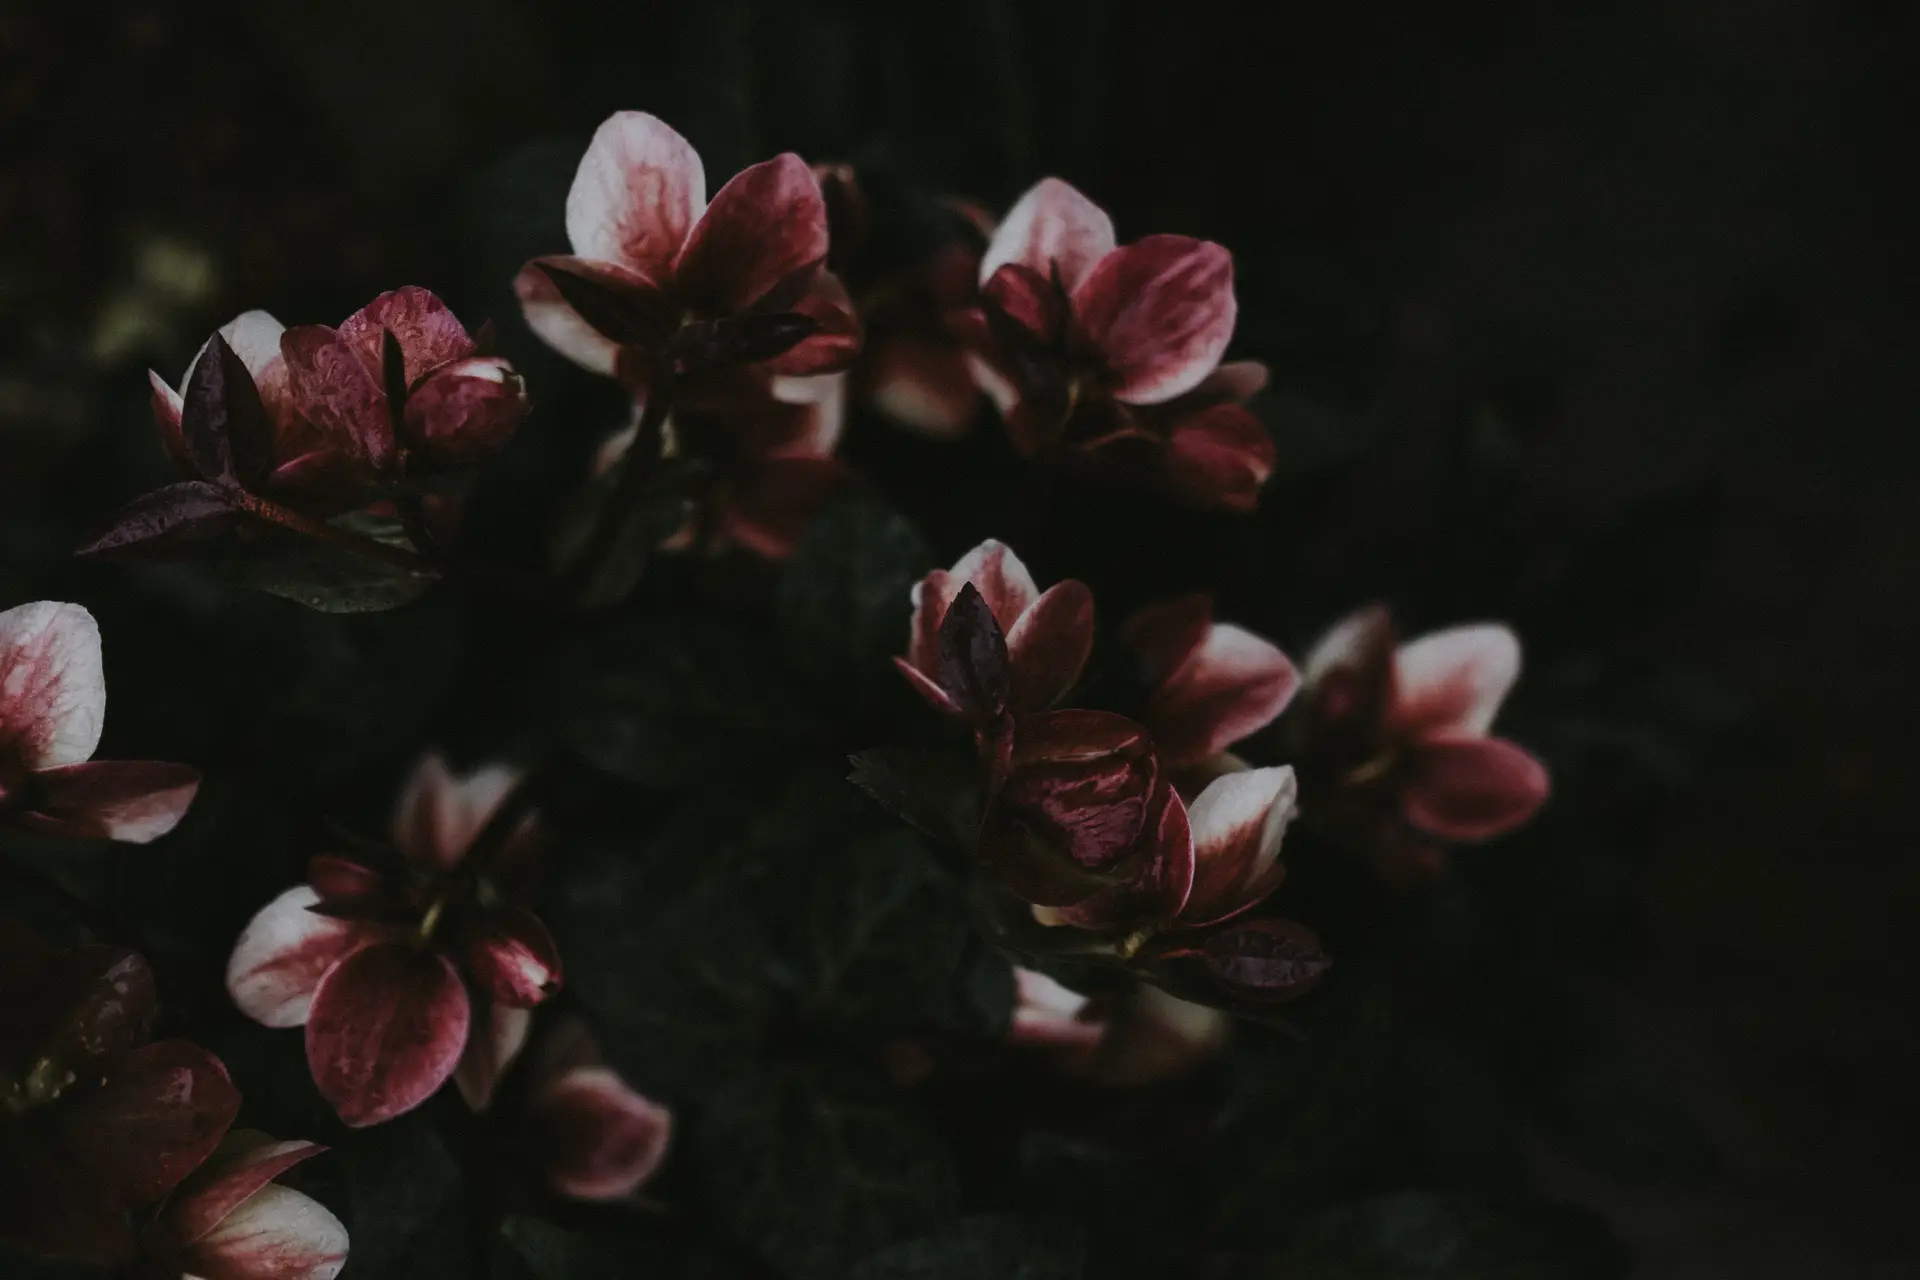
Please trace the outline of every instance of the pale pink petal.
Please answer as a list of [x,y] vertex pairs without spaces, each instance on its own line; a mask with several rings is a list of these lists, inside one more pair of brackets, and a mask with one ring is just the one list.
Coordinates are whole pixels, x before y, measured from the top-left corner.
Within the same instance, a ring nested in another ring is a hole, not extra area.
[[1016,966],[1014,972],[1016,983],[1016,1000],[1008,1036],[1009,1043],[1080,1048],[1099,1044],[1104,1032],[1103,1022],[1082,1017],[1089,1004],[1088,998],[1067,988],[1046,974]]
[[1276,452],[1270,435],[1258,417],[1238,404],[1219,404],[1182,418],[1170,430],[1164,464],[1167,487],[1174,496],[1194,506],[1248,512],[1257,508],[1261,489],[1274,471]]
[[475,347],[467,331],[442,300],[424,287],[407,286],[381,294],[339,326],[339,331],[374,367],[383,367],[385,334],[391,333],[401,348],[405,380],[410,386],[432,368],[470,355]]
[[1094,599],[1091,591],[1082,581],[1066,580],[1049,589],[1021,613],[1006,635],[1014,706],[1022,710],[1044,710],[1060,700],[1077,683],[1091,654],[1094,638]]
[[912,611],[906,664],[930,679],[937,677],[940,670],[939,630],[946,612],[963,584],[953,580],[946,570],[935,569],[910,589]]
[[556,944],[540,918],[524,908],[506,906],[489,909],[461,940],[461,951],[466,970],[475,987],[498,1004],[520,1007],[536,1006],[557,989],[561,981],[561,963]]
[[672,1114],[631,1089],[609,1067],[589,1066],[570,1070],[541,1088],[532,1105],[530,1118],[542,1150],[544,1169],[549,1182],[560,1194],[586,1200],[607,1200],[627,1196],[652,1176],[664,1160],[672,1137]]
[[1519,746],[1503,739],[1464,734],[1429,736],[1408,749],[1403,766],[1401,799],[1407,821],[1423,832],[1449,840],[1474,841],[1492,838],[1527,822],[1548,797],[1549,781],[1546,766]]
[[782,403],[801,406],[806,410],[800,429],[779,446],[763,455],[768,458],[828,458],[837,447],[845,426],[847,379],[845,373],[807,377],[774,377],[769,385],[772,396]]
[[185,1181],[169,1199],[161,1220],[172,1240],[190,1244],[204,1236],[253,1195],[289,1169],[327,1150],[325,1146],[305,1141],[277,1141],[256,1130],[230,1131],[210,1158]]
[[1050,277],[1056,269],[1067,290],[1074,290],[1116,243],[1110,216],[1070,184],[1050,176],[1041,180],[1018,200],[993,235],[979,266],[979,281],[984,285],[1004,264],[1017,263]]
[[333,1280],[345,1266],[349,1249],[348,1234],[343,1224],[320,1203],[297,1191],[273,1183],[261,1188],[186,1250],[183,1263],[188,1274],[203,1280]]
[[1298,785],[1292,767],[1250,769],[1223,775],[1206,786],[1189,807],[1196,866],[1193,890],[1183,914],[1184,920],[1196,924],[1210,923],[1255,904],[1277,887],[1284,872],[1279,857],[1283,837],[1297,810]]
[[930,676],[922,672],[904,658],[895,657],[893,661],[910,686],[932,709],[941,714],[958,718],[964,717],[966,713],[950,694]]
[[1346,668],[1373,666],[1392,640],[1393,628],[1390,616],[1384,607],[1375,605],[1361,608],[1343,619],[1321,637],[1310,651],[1305,662],[1304,679],[1309,687],[1317,686],[1327,674]]
[[900,426],[920,435],[943,440],[961,437],[974,420],[980,395],[964,352],[953,344],[902,335],[869,344],[864,358],[866,394],[876,410]]
[[454,1074],[455,1083],[470,1109],[480,1111],[488,1106],[501,1077],[526,1045],[531,1029],[533,1015],[531,1010],[487,1001],[475,1007],[467,1045]]
[[1411,733],[1450,731],[1485,734],[1519,674],[1522,659],[1519,641],[1510,629],[1497,623],[1456,627],[1432,633],[1400,646],[1394,660],[1397,695],[1393,716],[1396,726]]
[[91,614],[80,605],[41,601],[0,612],[0,758],[27,770],[85,762],[98,745],[104,721],[106,695],[99,628]]
[[379,943],[359,950],[328,971],[314,994],[305,1033],[308,1064],[319,1092],[350,1127],[360,1128],[385,1121],[421,1105],[451,1076],[462,1055],[470,1028],[470,1000],[457,970],[445,956],[403,943]]
[[828,252],[828,228],[824,199],[812,170],[797,155],[787,153],[744,169],[721,188],[690,232],[673,267],[675,295],[698,313],[714,317],[737,314],[808,265],[823,262]]
[[1266,726],[1287,706],[1299,685],[1299,675],[1286,655],[1269,641],[1235,625],[1215,623],[1185,663],[1169,675],[1150,695],[1147,718],[1164,757],[1174,768],[1205,759]]
[[416,768],[398,806],[394,827],[394,844],[405,856],[423,865],[444,870],[457,866],[499,805],[518,786],[522,776],[518,770],[506,765],[490,765],[463,777],[453,774],[440,754],[430,752]]
[[647,113],[624,111],[601,123],[580,163],[566,202],[566,227],[575,255],[629,266],[656,280],[666,280],[668,268],[706,205],[706,185],[703,165],[688,141],[663,122]]
[[165,452],[175,464],[195,474],[186,448],[182,431],[183,396],[175,390],[155,371],[149,370],[150,408]]
[[243,1013],[268,1027],[295,1027],[306,1023],[314,993],[327,971],[378,935],[369,927],[309,910],[321,900],[311,887],[303,885],[287,890],[256,914],[241,933],[229,962],[226,977],[227,990]]
[[288,370],[281,353],[280,340],[285,328],[274,316],[264,310],[250,310],[233,319],[219,331],[254,378],[261,402],[273,424],[283,424],[291,413],[290,391]]
[[1157,404],[1193,389],[1215,370],[1231,338],[1236,316],[1231,255],[1220,245],[1181,236],[1149,236],[1102,259],[1073,294],[1074,311],[1086,335],[1103,356],[1111,379],[1109,389],[1116,398],[1133,404]]
[[1004,631],[1010,631],[1023,615],[1039,598],[1040,592],[1026,566],[1012,550],[998,540],[988,539],[967,553],[950,570],[951,593],[940,609],[941,615],[962,586],[971,582],[980,593]]
[[525,320],[531,330],[558,353],[591,372],[612,378],[619,372],[621,344],[592,326],[560,293],[550,276],[540,268],[543,263],[592,279],[612,290],[623,290],[640,297],[659,292],[652,278],[616,263],[572,257],[555,256],[537,259],[525,265],[515,277],[514,286]]
[[36,770],[31,825],[65,835],[146,844],[170,832],[184,816],[200,786],[200,773],[189,766],[164,762],[127,761],[96,761]]

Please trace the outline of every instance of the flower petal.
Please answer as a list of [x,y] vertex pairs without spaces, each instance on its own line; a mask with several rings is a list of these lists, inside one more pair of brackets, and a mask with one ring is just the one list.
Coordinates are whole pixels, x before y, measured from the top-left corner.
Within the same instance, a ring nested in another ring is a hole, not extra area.
[[541,920],[525,908],[502,907],[491,910],[462,938],[462,952],[467,971],[479,989],[501,1004],[520,1007],[536,1006],[560,986],[561,964],[556,944]]
[[1045,591],[1020,615],[1007,634],[1013,705],[1020,710],[1042,711],[1061,699],[1077,683],[1091,653],[1094,637],[1094,599],[1090,588],[1076,580],[1066,580]]
[[1484,734],[1490,727],[1500,706],[1518,677],[1522,660],[1519,641],[1510,629],[1500,624],[1478,624],[1451,628],[1426,635],[1399,647],[1394,662],[1397,691],[1393,716],[1396,727],[1414,734],[1445,731]]
[[418,763],[398,806],[394,824],[394,844],[404,855],[421,865],[442,870],[451,869],[462,860],[495,811],[523,779],[519,770],[503,764],[488,765],[462,777],[451,772],[443,756],[431,752]]
[[453,1077],[456,1085],[471,1110],[482,1111],[489,1105],[499,1081],[527,1043],[532,1025],[531,1010],[488,1001],[475,1008],[467,1044]]
[[598,259],[632,268],[656,280],[666,280],[669,267],[706,205],[706,181],[700,157],[681,135],[651,114],[624,110],[599,125],[577,169],[566,203],[566,225],[573,252],[583,258]]
[[98,745],[104,719],[106,697],[99,627],[90,613],[80,605],[41,601],[0,612],[0,757],[29,770],[85,762]]
[[34,775],[33,808],[26,821],[35,829],[70,837],[108,839],[145,845],[171,831],[185,815],[200,786],[200,772],[186,765],[163,762],[133,761],[93,761],[38,770]]
[[243,1013],[266,1026],[283,1028],[303,1025],[307,1021],[313,996],[323,976],[338,963],[379,936],[365,926],[310,910],[322,900],[312,888],[302,885],[283,892],[253,917],[237,940],[226,973],[227,990]]
[[797,271],[824,260],[829,248],[826,209],[818,182],[811,169],[797,155],[787,153],[744,169],[721,188],[690,231],[673,268],[674,294],[695,311],[714,318],[738,314]]
[[1235,625],[1216,623],[1209,628],[1200,646],[1151,692],[1146,719],[1163,754],[1172,767],[1186,766],[1214,755],[1271,723],[1290,702],[1299,685],[1299,674],[1284,653],[1269,641]]
[[1105,1031],[1105,1022],[1082,1017],[1089,1005],[1089,998],[1067,988],[1046,974],[1016,966],[1013,971],[1016,983],[1016,1000],[1008,1037],[1009,1043],[1077,1048],[1099,1045]]
[[544,1171],[550,1184],[561,1194],[587,1200],[617,1199],[632,1192],[653,1175],[665,1158],[672,1136],[672,1114],[628,1087],[613,1070],[597,1065],[571,1069],[543,1087],[532,1103],[529,1117],[540,1146]]
[[1393,701],[1394,628],[1388,612],[1378,605],[1360,609],[1337,624],[1311,649],[1306,662],[1305,680],[1310,693],[1309,703],[1311,750],[1333,767],[1343,769],[1368,761],[1382,748],[1386,717]]
[[1120,627],[1118,636],[1140,659],[1148,684],[1158,686],[1182,669],[1205,641],[1213,625],[1213,599],[1209,593],[1197,592],[1153,602],[1136,610]]
[[1297,812],[1298,784],[1291,766],[1231,772],[1210,782],[1189,807],[1196,866],[1193,890],[1181,917],[1191,924],[1209,924],[1254,905],[1277,888],[1285,872],[1279,856],[1284,834]]
[[1080,902],[1061,907],[1051,914],[1054,921],[1086,929],[1119,931],[1176,918],[1184,908],[1193,890],[1196,867],[1194,844],[1188,810],[1168,780],[1161,777],[1150,796],[1139,840],[1126,858],[1126,877]]
[[1109,388],[1116,398],[1134,404],[1159,404],[1196,387],[1216,368],[1232,336],[1236,315],[1231,254],[1221,245],[1182,236],[1160,235],[1145,238],[1105,256],[1073,292],[1073,310],[1086,336],[1101,352],[1112,380]]
[[145,1045],[112,1062],[103,1084],[64,1096],[54,1119],[66,1167],[61,1172],[84,1178],[99,1201],[127,1210],[151,1204],[179,1183],[211,1154],[235,1117],[241,1100],[222,1063],[206,1050],[184,1041],[172,1040]]
[[844,465],[832,458],[776,458],[753,470],[745,483],[733,494],[722,525],[722,539],[770,560],[783,560],[791,555],[814,520],[846,483],[849,474]]
[[1408,749],[1403,767],[1402,806],[1407,820],[1421,831],[1450,840],[1475,841],[1491,838],[1525,823],[1538,811],[1550,792],[1546,766],[1514,742],[1464,733],[1427,737]]
[[1113,225],[1108,214],[1071,185],[1055,177],[1042,179],[1016,202],[993,235],[980,262],[979,279],[983,286],[1004,264],[1017,263],[1048,277],[1056,270],[1068,291],[1077,288],[1100,260],[1115,248]]
[[384,335],[391,332],[402,350],[405,382],[410,386],[433,368],[472,355],[475,346],[467,331],[442,300],[424,287],[407,286],[381,294],[339,326],[340,335],[355,346],[372,368],[382,366]]
[[333,1280],[345,1265],[349,1250],[348,1234],[342,1223],[318,1201],[290,1188],[271,1183],[263,1187],[185,1251],[184,1265],[189,1275],[205,1280]]
[[1273,472],[1276,454],[1272,439],[1261,419],[1237,404],[1220,404],[1182,418],[1170,430],[1164,464],[1168,489],[1174,496],[1193,506],[1250,512],[1257,508],[1261,489]]
[[256,1130],[237,1130],[228,1133],[212,1156],[183,1182],[168,1202],[161,1219],[170,1237],[184,1245],[199,1240],[280,1174],[328,1149],[322,1145],[305,1141],[277,1141]]
[[380,943],[360,949],[327,972],[314,995],[305,1032],[308,1064],[320,1093],[349,1126],[359,1128],[379,1123],[416,1108],[444,1083],[459,1062],[468,1037],[471,1004],[456,968],[444,956],[400,943]]
[[[664,312],[668,304],[658,285],[648,276],[617,263],[577,257],[551,256],[532,260],[516,275],[514,286],[527,326],[554,350],[591,372],[613,378],[620,370],[621,337],[630,329],[646,328],[653,312]],[[633,314],[616,327],[601,316],[601,323],[614,330],[614,337],[602,331],[565,298],[547,268],[588,279],[608,293],[630,297]]]
[[1111,713],[1074,709],[1035,714],[1017,722],[1010,776],[995,806],[1022,823],[1073,864],[1098,871],[1109,870],[1131,853],[1149,816],[1149,805],[1161,775],[1151,739],[1140,725]]
[[842,282],[831,273],[821,272],[806,295],[793,308],[793,314],[814,322],[815,329],[779,355],[756,363],[751,367],[763,373],[793,378],[803,378],[846,371],[860,354],[864,333],[856,309]]
[[197,476],[186,447],[182,425],[184,402],[180,393],[172,388],[157,372],[149,369],[150,408],[165,451],[174,464],[191,474]]
[[964,584],[973,583],[1004,630],[1010,631],[1039,597],[1039,590],[1026,566],[1008,546],[994,539],[987,539],[970,551],[950,570],[951,592],[941,607],[941,613]]
[[313,325],[287,330],[281,337],[281,350],[287,366],[292,401],[297,412],[315,426],[328,444],[378,469],[393,463],[396,445],[388,402],[375,364],[370,365],[351,341],[329,327]]
[[950,343],[903,334],[867,344],[863,394],[878,412],[903,428],[929,438],[945,440],[961,437],[976,417],[980,394],[964,351]]
[[1183,1075],[1217,1054],[1226,1041],[1231,1021],[1218,1010],[1175,997],[1153,985],[1137,984],[1110,1017],[1101,1055],[1092,1067],[1092,1077],[1105,1084],[1124,1087],[1135,1087]]
[[1052,279],[1022,264],[1014,263],[1002,267],[987,281],[983,289],[986,316],[990,333],[1003,349],[998,353],[1016,372],[1051,356],[1067,317],[1067,301]]
[[500,452],[527,413],[529,405],[524,383],[506,360],[496,357],[481,357],[453,363],[437,371],[407,397],[405,417],[411,444],[418,450],[424,462],[433,467],[448,468],[480,462]]

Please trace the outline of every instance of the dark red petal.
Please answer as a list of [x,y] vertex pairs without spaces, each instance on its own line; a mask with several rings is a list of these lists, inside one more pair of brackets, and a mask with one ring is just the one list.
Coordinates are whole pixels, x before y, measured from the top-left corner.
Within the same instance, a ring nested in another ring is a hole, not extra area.
[[793,314],[812,322],[813,327],[805,337],[782,353],[754,366],[763,373],[788,377],[809,377],[848,369],[860,353],[864,333],[857,312],[842,283],[830,273],[820,273],[808,293],[793,306]]
[[468,357],[475,346],[465,329],[444,302],[425,287],[407,286],[382,294],[338,326],[341,336],[352,343],[370,365],[380,365],[385,332],[392,334],[404,356],[404,379],[409,386],[438,365]]
[[214,334],[189,372],[183,394],[181,437],[193,469],[204,479],[238,477],[243,484],[257,486],[271,460],[271,428],[250,371],[220,333]]
[[[1024,265],[1010,264],[1000,268],[983,287],[983,298],[989,309],[990,322],[1002,319],[1017,326],[1031,343],[1049,347],[1059,339],[1067,313],[1067,301],[1050,278]],[[996,335],[1004,335],[1004,330],[995,322],[994,328]]]
[[77,547],[76,555],[103,555],[129,558],[143,556],[165,557],[232,528],[239,518],[224,491],[209,482],[195,480],[173,484],[145,493],[120,509],[109,526]]
[[377,469],[385,469],[394,461],[396,446],[387,398],[375,366],[369,364],[339,332],[324,326],[304,326],[286,330],[280,341],[288,372],[290,393],[297,412],[315,427],[330,446]]
[[558,989],[561,979],[561,963],[557,948],[543,922],[531,912],[515,906],[492,909],[463,933],[462,952],[467,971],[479,989],[501,1004],[516,1007],[533,1007]]
[[[610,264],[563,258],[534,259],[527,269],[543,277],[568,307],[598,333],[622,347],[658,348],[672,336],[680,314],[678,306],[653,281]],[[528,323],[533,324],[536,317],[530,310]]]
[[1537,812],[1550,793],[1546,766],[1516,744],[1502,739],[1465,735],[1427,737],[1406,749],[1401,781],[1403,809],[1408,822],[1426,833],[1451,840],[1476,841],[1491,838],[1524,824]]
[[1243,997],[1263,1001],[1283,1001],[1297,998],[1311,991],[1332,967],[1313,932],[1293,922],[1276,919],[1259,919],[1232,925],[1210,936],[1202,946],[1201,960],[1212,975],[1228,990]]
[[63,1096],[56,1119],[60,1145],[68,1162],[68,1172],[86,1179],[99,1202],[127,1210],[153,1203],[200,1165],[213,1152],[238,1111],[240,1097],[219,1060],[201,1047],[173,1039],[147,1045],[115,1060],[103,1084]]
[[1200,645],[1150,693],[1146,718],[1165,758],[1176,768],[1204,760],[1271,723],[1290,702],[1299,685],[1299,676],[1292,663],[1276,645],[1237,626],[1217,623],[1210,625]]
[[1218,365],[1232,335],[1236,314],[1231,255],[1222,246],[1181,236],[1156,235],[1114,251],[1099,262],[1073,294],[1074,313],[1088,340],[1101,352],[1112,380],[1110,388],[1115,397],[1134,404],[1159,404],[1194,388]]
[[1009,656],[1005,637],[992,610],[972,582],[964,583],[942,620],[939,633],[940,661],[939,683],[970,718],[981,724],[996,721],[1008,708],[1010,692]]
[[567,300],[545,268],[550,267],[593,278],[609,288],[623,287],[632,292],[648,291],[659,296],[658,286],[648,277],[613,263],[580,258],[554,256],[536,259],[522,267],[513,284],[528,326],[554,350],[592,372],[611,377],[619,370],[621,342],[603,333]]
[[1257,508],[1260,491],[1275,467],[1275,450],[1271,437],[1258,417],[1241,406],[1224,403],[1185,417],[1171,429],[1164,463],[1168,488],[1178,498],[1194,506],[1249,512]]
[[826,210],[817,179],[798,155],[787,153],[743,170],[719,190],[691,230],[674,264],[674,295],[700,314],[717,318],[740,313],[781,282],[809,264],[824,261],[829,248]]
[[95,761],[40,770],[33,775],[33,807],[21,822],[43,832],[76,838],[98,838],[145,844],[170,832],[184,816],[200,786],[200,772],[188,766],[164,762],[128,761]]
[[1212,627],[1213,603],[1211,595],[1203,592],[1185,595],[1151,603],[1135,611],[1119,629],[1119,638],[1140,657],[1148,683],[1157,685],[1179,670],[1201,646]]
[[9,969],[0,980],[7,1010],[4,1028],[0,1028],[0,1062],[21,1070],[42,1060],[57,1074],[88,1075],[104,1061],[134,1048],[146,1039],[156,1010],[153,974],[142,957],[121,947],[89,946],[66,952],[52,952],[22,931],[23,951],[9,957]]
[[179,1186],[167,1205],[161,1219],[171,1239],[184,1244],[199,1240],[254,1194],[284,1172],[328,1149],[322,1145],[304,1141],[277,1142],[264,1134],[249,1129],[230,1132],[213,1155]]
[[1119,716],[1097,711],[1069,710],[1035,714],[1017,722],[1010,773],[996,805],[1003,817],[1024,826],[1044,845],[1079,867],[1109,874],[1132,853],[1150,814],[1150,804],[1160,781],[1159,763],[1150,738],[1142,726]]
[[451,468],[481,462],[497,454],[507,443],[530,408],[524,383],[505,360],[495,357],[465,360],[437,371],[408,396],[405,418],[409,440],[425,464],[434,468]]
[[1196,868],[1195,849],[1187,809],[1167,780],[1161,779],[1152,795],[1138,846],[1128,856],[1129,873],[1125,880],[1081,902],[1055,912],[1058,922],[1088,929],[1120,931],[1173,919],[1186,905],[1194,886]]
[[1049,589],[1020,615],[1006,637],[1011,672],[1012,706],[1023,711],[1042,711],[1061,699],[1077,683],[1091,653],[1094,636],[1094,599],[1090,588],[1076,580],[1066,580]]
[[1241,403],[1256,395],[1268,385],[1270,375],[1265,363],[1253,360],[1242,360],[1221,364],[1181,401],[1182,405],[1204,406],[1219,403]]
[[97,746],[102,729],[106,697],[99,627],[90,613],[79,605],[40,600],[0,612],[0,760],[23,770],[41,769],[86,761]]
[[356,1128],[375,1124],[414,1109],[432,1095],[456,1068],[468,1037],[470,1002],[454,964],[437,953],[398,943],[381,943],[356,952],[326,972],[314,996],[306,1028],[307,1059],[317,1088],[347,1124]]
[[527,1009],[489,1002],[475,1006],[467,1045],[454,1074],[455,1085],[470,1108],[478,1112],[489,1106],[499,1082],[525,1045],[531,1031],[532,1013]]
[[583,1199],[600,1200],[619,1198],[634,1191],[651,1176],[665,1159],[671,1138],[671,1113],[629,1088],[611,1069],[590,1065],[567,1072],[541,1088],[530,1109],[529,1120],[549,1183],[561,1194]]
[[308,860],[307,881],[321,901],[329,904],[359,901],[382,895],[387,891],[387,879],[375,870],[352,860],[332,855],[319,855]]

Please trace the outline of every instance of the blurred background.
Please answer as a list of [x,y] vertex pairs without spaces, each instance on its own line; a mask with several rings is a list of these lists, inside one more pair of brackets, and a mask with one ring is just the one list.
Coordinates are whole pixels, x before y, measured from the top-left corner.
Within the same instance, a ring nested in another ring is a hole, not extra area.
[[[162,463],[145,420],[146,366],[175,378],[210,328],[255,305],[291,323],[338,320],[384,287],[425,283],[468,318],[516,323],[507,282],[522,258],[551,244],[566,183],[591,127],[615,108],[653,110],[696,142],[713,185],[777,150],[874,162],[999,210],[1039,175],[1063,175],[1112,209],[1123,240],[1166,229],[1219,239],[1235,251],[1243,316],[1235,350],[1271,364],[1281,472],[1235,578],[1242,615],[1325,619],[1375,593],[1406,602],[1415,624],[1504,612],[1540,657],[1528,680],[1630,701],[1634,714],[1556,725],[1632,757],[1659,784],[1633,804],[1625,855],[1566,868],[1544,891],[1596,907],[1558,941],[1556,998],[1609,1047],[1548,1097],[1560,1138],[1538,1157],[1546,1188],[1607,1216],[1647,1277],[1908,1277],[1920,1263],[1917,951],[1905,939],[1920,906],[1910,795],[1920,761],[1913,388],[1915,238],[1899,193],[1911,179],[1913,7],[1787,0],[1673,0],[1612,5],[1280,6],[1212,0],[966,0],[937,7],[851,0],[574,5],[526,0],[201,0],[0,4],[0,603],[74,590],[66,549]],[[506,333],[550,421],[587,396],[519,332]],[[1285,539],[1323,572],[1263,581],[1263,547]],[[902,463],[895,445],[856,437],[852,449]],[[1297,653],[1303,624],[1272,624]]]

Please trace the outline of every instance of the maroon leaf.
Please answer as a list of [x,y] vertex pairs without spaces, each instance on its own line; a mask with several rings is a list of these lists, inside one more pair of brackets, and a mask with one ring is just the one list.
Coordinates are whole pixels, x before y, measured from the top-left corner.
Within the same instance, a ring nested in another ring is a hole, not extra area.
[[218,332],[212,336],[192,370],[184,391],[181,428],[188,459],[204,480],[236,478],[249,488],[263,479],[271,456],[271,429],[250,371]]
[[671,335],[674,309],[663,293],[635,288],[628,290],[618,289],[601,280],[563,268],[546,260],[534,264],[549,279],[561,296],[590,326],[607,338],[624,346],[658,347]]
[[382,382],[395,434],[399,434],[402,428],[409,386],[405,354],[398,339],[391,329],[382,329],[380,346]]
[[1306,994],[1326,975],[1332,963],[1321,949],[1317,937],[1302,925],[1280,919],[1260,919],[1233,925],[1208,937],[1200,949],[1200,959],[1215,979],[1236,994],[1264,1001],[1287,1001]]
[[98,1203],[128,1210],[153,1203],[199,1166],[216,1147],[237,1114],[240,1097],[219,1060],[199,1046],[175,1040],[153,1043],[117,1059],[103,1084],[62,1098],[57,1114],[59,1142],[73,1177],[86,1181]]
[[1006,711],[1011,693],[1008,649],[1002,628],[979,590],[969,581],[960,590],[939,626],[940,683],[976,724],[993,723]]
[[200,479],[165,486],[140,496],[122,508],[109,526],[76,548],[76,554],[126,557],[165,556],[233,527],[240,516],[221,487]]

